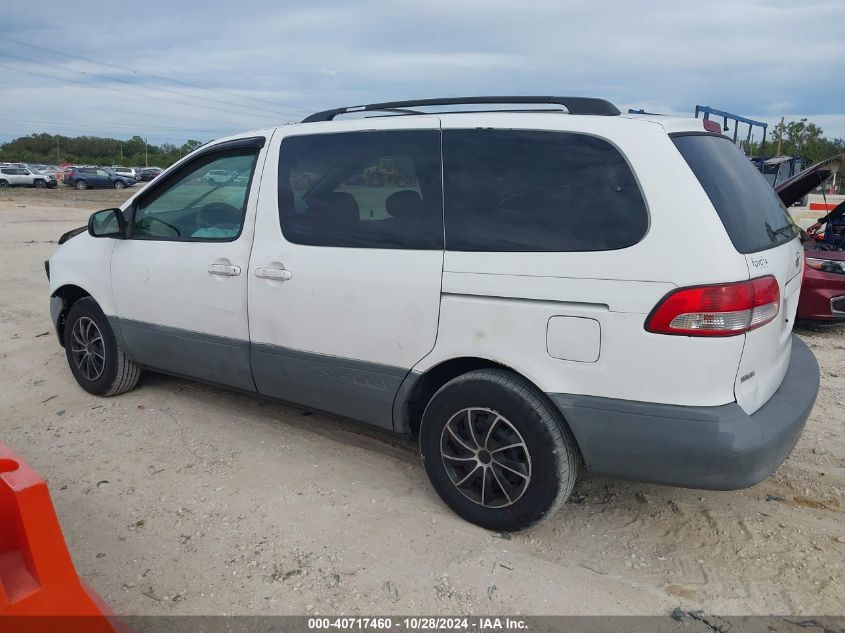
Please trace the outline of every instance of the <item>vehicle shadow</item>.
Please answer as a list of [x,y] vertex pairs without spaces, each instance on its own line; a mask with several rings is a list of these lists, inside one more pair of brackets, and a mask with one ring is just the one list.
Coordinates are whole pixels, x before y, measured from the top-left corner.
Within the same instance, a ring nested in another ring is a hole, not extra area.
[[300,407],[293,404],[265,398],[256,394],[247,393],[179,377],[148,371],[144,371],[139,384],[140,391],[150,390],[163,392],[201,402],[214,409],[215,413],[224,415],[228,414],[286,425],[323,437],[329,440],[377,452],[410,464],[421,464],[417,442],[408,437],[329,413]]

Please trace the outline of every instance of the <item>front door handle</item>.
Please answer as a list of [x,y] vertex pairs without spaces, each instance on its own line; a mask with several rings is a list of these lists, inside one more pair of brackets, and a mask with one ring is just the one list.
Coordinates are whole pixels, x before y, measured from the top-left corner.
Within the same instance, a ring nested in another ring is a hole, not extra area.
[[278,281],[286,281],[292,279],[292,272],[283,268],[257,268],[255,271],[255,276],[259,278]]
[[241,272],[241,268],[235,265],[219,264],[213,264],[208,266],[208,272],[214,275],[231,276],[238,276]]

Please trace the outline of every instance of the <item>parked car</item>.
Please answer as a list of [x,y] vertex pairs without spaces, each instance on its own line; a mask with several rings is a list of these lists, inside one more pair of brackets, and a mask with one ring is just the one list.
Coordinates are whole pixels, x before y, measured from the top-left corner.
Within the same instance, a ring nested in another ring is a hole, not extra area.
[[97,187],[111,187],[117,189],[122,189],[134,185],[136,182],[134,178],[127,177],[105,168],[85,167],[72,168],[70,172],[65,174],[64,183],[81,190]]
[[154,167],[155,168],[144,168],[140,173],[139,179],[144,182],[148,182],[154,179],[162,173],[162,169]]
[[46,188],[53,188],[57,186],[58,182],[55,175],[51,174],[46,174],[23,167],[0,167],[0,187],[7,187],[18,186],[33,187],[41,189]]
[[[713,121],[623,114],[605,100],[581,98],[480,97],[377,104],[318,112],[301,123],[222,139],[196,150],[121,206],[92,214],[88,225],[64,235],[49,262],[51,316],[74,377],[83,390],[106,397],[133,389],[143,369],[184,376],[344,416],[418,439],[426,471],[443,501],[463,518],[492,530],[520,530],[554,513],[570,494],[580,468],[604,475],[694,488],[735,489],[754,485],[776,470],[796,445],[820,385],[818,364],[806,344],[792,334],[804,261],[798,233],[773,190]],[[429,105],[520,104],[557,103],[568,111],[397,113]],[[387,157],[408,178],[405,185],[365,183],[361,175]],[[246,178],[241,186],[201,185],[215,169]],[[350,111],[378,111],[382,116],[333,122],[334,117]]]
[[[827,324],[845,322],[845,240],[841,220],[836,228],[824,227],[825,232],[816,237],[804,233],[804,251],[805,265],[800,298],[796,317],[803,322]],[[824,183],[845,164],[845,154],[840,154],[819,163],[778,185],[775,189],[784,204],[788,207],[814,189]]]
[[205,174],[204,181],[209,184],[222,184],[228,181],[232,178],[233,174],[226,170],[214,169]]
[[137,180],[138,176],[134,168],[119,166],[111,166],[110,170],[120,175]]

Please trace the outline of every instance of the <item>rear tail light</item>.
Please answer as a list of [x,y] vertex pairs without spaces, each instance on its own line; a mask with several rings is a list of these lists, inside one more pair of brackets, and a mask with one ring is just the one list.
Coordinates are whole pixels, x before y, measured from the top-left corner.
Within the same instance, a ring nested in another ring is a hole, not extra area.
[[749,281],[678,289],[667,295],[652,311],[646,321],[646,330],[655,333],[692,336],[732,336],[744,333],[760,327],[773,320],[778,315],[780,304],[780,292],[777,280],[772,276],[764,276]]

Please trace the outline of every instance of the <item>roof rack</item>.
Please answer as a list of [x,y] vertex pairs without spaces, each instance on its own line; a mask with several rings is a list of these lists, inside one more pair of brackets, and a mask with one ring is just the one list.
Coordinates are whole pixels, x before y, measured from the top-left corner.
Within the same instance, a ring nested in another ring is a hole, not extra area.
[[474,104],[554,104],[564,106],[570,115],[591,115],[614,116],[619,115],[620,111],[611,103],[603,99],[584,97],[524,96],[477,96],[472,97],[437,98],[388,102],[344,107],[318,112],[303,119],[303,123],[333,120],[338,115],[349,113],[367,111],[396,111],[414,107]]

